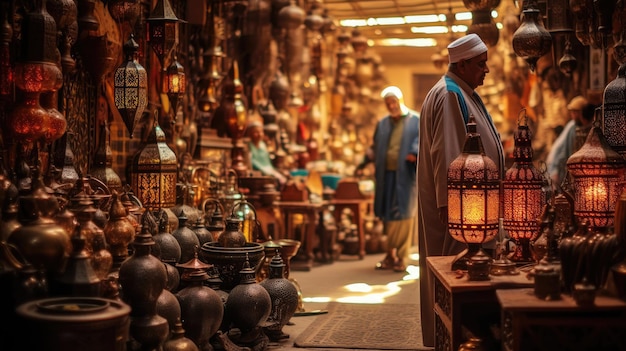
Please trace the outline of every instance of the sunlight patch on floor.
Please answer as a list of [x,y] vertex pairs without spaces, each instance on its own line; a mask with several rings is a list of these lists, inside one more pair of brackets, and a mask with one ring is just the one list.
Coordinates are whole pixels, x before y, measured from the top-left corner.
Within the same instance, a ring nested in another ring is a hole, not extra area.
[[388,283],[384,285],[372,285],[365,283],[354,283],[343,286],[342,290],[346,292],[342,296],[334,297],[303,297],[302,302],[327,302],[334,301],[342,303],[352,303],[371,304],[384,303],[386,298],[396,295],[401,291],[403,285],[409,284],[419,276],[419,267],[415,266],[407,266],[407,273],[401,280]]

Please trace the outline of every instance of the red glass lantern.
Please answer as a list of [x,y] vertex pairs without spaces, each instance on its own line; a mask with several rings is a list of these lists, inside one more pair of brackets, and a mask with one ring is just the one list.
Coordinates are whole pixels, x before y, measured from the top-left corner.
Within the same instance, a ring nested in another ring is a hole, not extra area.
[[495,238],[499,230],[500,186],[499,168],[492,159],[485,155],[480,135],[477,131],[475,118],[471,115],[467,127],[467,133],[462,153],[451,163],[448,169],[448,229],[450,234],[454,239],[467,244],[468,248],[459,254],[453,261],[452,270],[467,270],[467,264],[471,257],[482,251],[482,244]]
[[526,122],[527,118],[525,114],[518,122],[518,128],[515,134],[514,163],[506,172],[502,183],[504,216],[503,225],[516,245],[515,251],[508,257],[512,262],[533,262],[529,244],[539,235],[539,220],[543,207],[546,202],[546,195],[543,189],[545,180],[542,174],[533,164],[533,150],[531,144],[531,138],[532,134]]
[[147,71],[137,61],[137,53],[139,46],[131,34],[130,38],[124,45],[124,51],[126,55],[126,60],[121,66],[116,69],[114,77],[114,99],[116,107],[120,113],[130,135],[133,136],[133,132],[136,125],[148,104],[147,93]]
[[147,21],[147,41],[151,46],[163,67],[167,64],[166,60],[178,43],[179,34],[178,29],[179,20],[176,16],[168,0],[158,0]]
[[623,186],[626,167],[626,161],[615,151],[611,148],[599,127],[594,125],[582,147],[567,160],[567,167],[574,180],[574,214],[580,219],[589,219],[589,227],[597,231],[605,231],[614,224],[615,209]]

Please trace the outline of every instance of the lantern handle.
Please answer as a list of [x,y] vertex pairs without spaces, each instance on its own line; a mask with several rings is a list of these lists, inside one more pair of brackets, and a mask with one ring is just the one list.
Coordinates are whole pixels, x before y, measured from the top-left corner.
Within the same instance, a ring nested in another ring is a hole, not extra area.
[[256,209],[253,204],[248,201],[245,199],[241,200],[239,200],[234,203],[232,207],[230,216],[233,217],[235,217],[235,212],[236,208],[240,205],[249,205],[252,210],[254,213],[256,218],[257,213]]
[[526,113],[526,107],[522,108],[518,114],[517,121],[518,127],[521,126],[528,126],[528,116]]
[[203,201],[201,208],[205,215],[206,217],[207,211],[207,205],[212,204],[213,204],[220,209],[223,214],[225,211],[224,207],[223,206],[219,200],[211,198],[207,198],[207,199]]

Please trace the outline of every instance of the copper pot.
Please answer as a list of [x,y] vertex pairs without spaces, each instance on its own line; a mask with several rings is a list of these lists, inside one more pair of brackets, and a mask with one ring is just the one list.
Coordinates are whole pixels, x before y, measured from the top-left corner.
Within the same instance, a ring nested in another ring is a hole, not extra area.
[[90,351],[102,351],[125,350],[128,337],[130,318],[129,320],[130,307],[122,302],[100,298],[74,297],[62,297],[37,300],[20,305],[17,309],[17,313],[23,326],[23,330],[27,330],[38,337],[22,338],[20,349],[38,350],[81,351],[85,349],[85,345],[89,345]]

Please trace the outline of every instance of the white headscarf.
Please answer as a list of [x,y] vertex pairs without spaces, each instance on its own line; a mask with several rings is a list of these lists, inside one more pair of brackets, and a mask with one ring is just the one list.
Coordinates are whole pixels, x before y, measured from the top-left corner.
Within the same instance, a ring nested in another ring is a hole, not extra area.
[[383,99],[389,97],[396,97],[398,100],[400,106],[401,112],[403,116],[409,113],[409,111],[408,107],[404,104],[403,99],[403,94],[401,90],[396,86],[388,86],[381,92],[381,96]]

